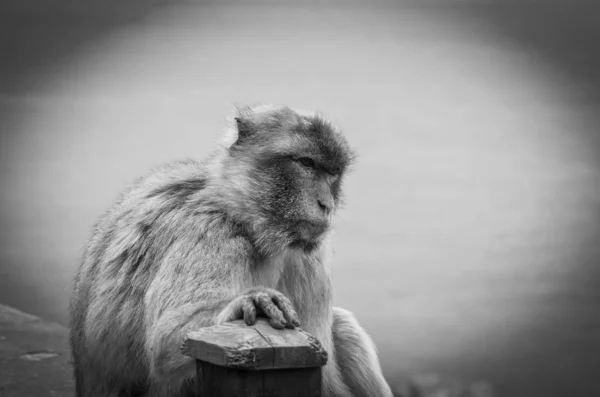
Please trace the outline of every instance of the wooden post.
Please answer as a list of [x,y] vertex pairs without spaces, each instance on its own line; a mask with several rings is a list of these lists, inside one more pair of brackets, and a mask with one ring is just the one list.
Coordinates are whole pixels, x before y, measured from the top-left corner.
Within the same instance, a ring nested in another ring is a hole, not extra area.
[[327,354],[317,339],[300,329],[275,330],[265,319],[259,319],[254,326],[248,326],[241,320],[201,329],[187,335],[182,346],[182,353],[196,359],[197,379],[197,397],[321,397],[321,367],[327,362]]

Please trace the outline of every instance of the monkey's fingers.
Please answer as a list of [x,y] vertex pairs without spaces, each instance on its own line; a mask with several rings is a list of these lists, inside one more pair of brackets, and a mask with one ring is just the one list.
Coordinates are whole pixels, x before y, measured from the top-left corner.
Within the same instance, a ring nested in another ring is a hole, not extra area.
[[223,311],[220,316],[223,318],[223,321],[233,321],[242,318],[243,316],[242,298],[238,297],[229,304]]
[[288,324],[283,314],[268,295],[264,293],[258,293],[254,298],[256,305],[259,306],[269,320],[270,324],[277,329],[282,329]]
[[273,295],[272,299],[279,308],[283,314],[287,323],[287,327],[292,329],[300,325],[299,317],[294,309],[292,304],[290,300],[282,294],[278,293]]
[[241,310],[243,314],[243,319],[247,325],[254,325],[256,321],[256,314],[257,316],[256,308],[253,302],[251,297],[244,297],[241,302]]

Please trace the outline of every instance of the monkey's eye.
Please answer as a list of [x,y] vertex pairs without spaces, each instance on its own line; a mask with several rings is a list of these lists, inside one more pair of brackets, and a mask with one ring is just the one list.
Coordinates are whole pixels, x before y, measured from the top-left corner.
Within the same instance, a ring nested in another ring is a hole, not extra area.
[[327,174],[331,177],[338,177],[341,172],[342,171],[338,168],[334,168],[326,170]]
[[301,157],[303,158],[298,158],[297,161],[302,165],[308,168],[315,168],[316,166],[314,160],[310,159],[312,158],[305,157]]

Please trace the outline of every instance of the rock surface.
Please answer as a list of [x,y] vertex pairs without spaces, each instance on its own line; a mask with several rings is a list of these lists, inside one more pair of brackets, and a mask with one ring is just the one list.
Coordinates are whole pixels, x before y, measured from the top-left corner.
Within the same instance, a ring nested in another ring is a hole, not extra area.
[[68,331],[64,326],[46,321],[40,318],[0,304],[0,397],[39,397],[43,396],[60,397],[74,396],[74,388],[68,343]]

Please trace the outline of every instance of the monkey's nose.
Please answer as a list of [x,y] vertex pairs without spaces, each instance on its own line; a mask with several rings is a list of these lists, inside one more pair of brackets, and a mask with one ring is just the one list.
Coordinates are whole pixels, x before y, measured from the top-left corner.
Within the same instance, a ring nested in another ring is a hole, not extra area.
[[324,212],[329,213],[331,210],[331,204],[325,201],[325,200],[317,199],[319,206]]

